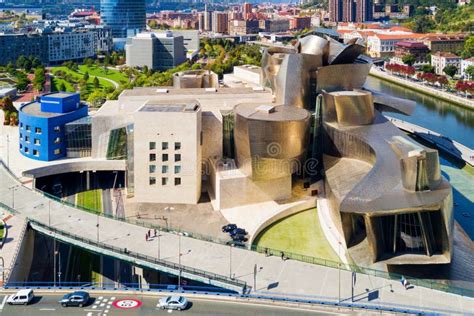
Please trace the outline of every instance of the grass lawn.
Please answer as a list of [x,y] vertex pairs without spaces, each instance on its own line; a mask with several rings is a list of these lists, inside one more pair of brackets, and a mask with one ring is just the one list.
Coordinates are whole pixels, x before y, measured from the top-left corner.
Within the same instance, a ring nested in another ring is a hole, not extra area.
[[102,190],[98,189],[97,190],[93,190],[81,192],[76,195],[76,205],[79,206],[92,210],[94,210],[98,212],[102,212]]
[[66,80],[54,77],[53,76],[51,84],[52,86],[52,91],[59,91],[58,86],[59,88],[60,83],[63,83],[65,87],[67,92],[75,92],[75,90],[73,86],[68,82]]
[[107,78],[114,81],[118,84],[125,83],[127,83],[129,78],[123,73],[112,69],[108,69],[106,73],[103,67],[98,67],[95,65],[89,66],[85,65],[81,65],[80,64],[79,69],[82,73],[88,72],[90,76],[95,76]]
[[[73,71],[68,68],[64,66],[60,66],[52,68],[52,73],[54,74],[59,71],[69,74],[78,81],[83,78],[83,74],[78,72]],[[66,90],[73,92],[74,89],[71,83],[69,83],[62,79],[58,78],[54,78],[52,83],[53,85],[52,89],[57,91],[57,84],[61,82],[65,83]],[[110,82],[101,78],[98,78],[101,89],[108,88],[115,88],[115,86]],[[89,79],[87,82],[89,94],[94,90],[93,85],[94,75],[90,74]]]
[[259,246],[282,251],[335,261],[339,261],[337,254],[332,249],[325,237],[320,225],[316,209],[311,209],[293,215],[283,219],[275,223],[263,231],[257,238],[255,243]]

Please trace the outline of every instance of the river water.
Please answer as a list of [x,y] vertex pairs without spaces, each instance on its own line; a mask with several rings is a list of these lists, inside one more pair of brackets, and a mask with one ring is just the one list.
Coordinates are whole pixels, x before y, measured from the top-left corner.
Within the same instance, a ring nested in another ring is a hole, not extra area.
[[379,91],[394,96],[412,100],[418,103],[413,114],[409,116],[394,113],[390,113],[391,116],[410,122],[437,132],[454,140],[470,148],[474,148],[474,111],[469,109],[460,107],[438,99],[415,92],[386,81],[374,77],[368,76],[365,87],[372,90]]

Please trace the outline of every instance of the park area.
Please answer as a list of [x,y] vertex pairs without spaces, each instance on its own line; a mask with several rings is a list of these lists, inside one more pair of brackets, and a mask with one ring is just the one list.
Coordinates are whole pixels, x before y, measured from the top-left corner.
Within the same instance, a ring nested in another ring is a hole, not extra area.
[[259,247],[282,251],[286,253],[291,253],[329,260],[334,261],[339,261],[337,254],[333,250],[327,241],[321,228],[316,208],[303,211],[285,218],[273,224],[264,230],[256,239],[255,244]]

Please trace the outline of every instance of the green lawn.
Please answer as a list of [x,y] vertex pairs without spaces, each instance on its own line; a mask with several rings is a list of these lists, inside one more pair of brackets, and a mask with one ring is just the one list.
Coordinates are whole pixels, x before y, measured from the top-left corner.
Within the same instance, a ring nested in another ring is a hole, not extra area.
[[63,83],[65,87],[67,92],[75,92],[75,90],[73,86],[68,82],[66,80],[54,77],[52,79],[51,85],[52,83],[52,91],[59,91],[59,87],[60,83]]
[[81,192],[76,195],[76,205],[79,206],[92,210],[99,212],[102,212],[102,190],[98,189],[97,190],[93,190],[85,191]]
[[112,69],[108,69],[106,72],[103,67],[98,67],[95,65],[89,66],[85,65],[81,65],[80,64],[79,69],[82,73],[88,72],[90,76],[95,76],[107,78],[114,81],[118,84],[125,83],[127,83],[129,78],[123,73]]
[[293,215],[283,219],[273,224],[262,232],[256,239],[255,244],[261,247],[314,257],[335,261],[339,261],[337,254],[332,249],[325,237],[320,225],[316,209],[311,209]]
[[[69,74],[78,82],[79,80],[83,78],[83,74],[78,72],[73,71],[68,68],[64,66],[60,66],[52,68],[52,73],[55,74],[59,71]],[[66,90],[70,91],[74,91],[73,88],[72,84],[67,82],[64,80],[60,78],[53,78],[58,80],[56,84],[53,79],[53,90],[58,90],[56,85],[60,83],[58,82],[62,82],[66,84]],[[105,88],[115,88],[115,86],[110,82],[101,78],[98,78],[100,86],[100,88],[104,89]],[[87,82],[88,87],[88,91],[91,92],[93,91],[93,81],[95,76],[91,74],[90,74],[89,78]],[[70,89],[72,90],[67,90]]]

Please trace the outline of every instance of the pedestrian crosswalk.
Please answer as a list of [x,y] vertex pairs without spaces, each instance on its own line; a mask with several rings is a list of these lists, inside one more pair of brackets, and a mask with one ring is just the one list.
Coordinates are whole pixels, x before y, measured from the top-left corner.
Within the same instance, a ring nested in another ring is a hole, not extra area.
[[7,298],[9,297],[7,296],[6,296],[1,300],[0,307],[0,312],[2,311],[6,303]]
[[109,314],[110,310],[112,304],[116,298],[117,297],[108,297],[100,296],[96,298],[94,302],[90,308],[86,310],[87,312],[86,316],[106,316]]

